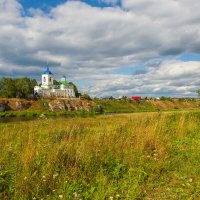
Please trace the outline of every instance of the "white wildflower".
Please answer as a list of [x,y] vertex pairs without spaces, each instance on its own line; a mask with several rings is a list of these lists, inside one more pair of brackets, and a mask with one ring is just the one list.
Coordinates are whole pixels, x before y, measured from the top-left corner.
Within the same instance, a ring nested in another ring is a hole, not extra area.
[[193,179],[191,178],[190,177],[189,182],[193,182]]
[[59,195],[59,198],[63,198],[63,195]]
[[73,194],[76,199],[78,196],[77,192],[74,192]]
[[54,174],[53,177],[54,180],[58,175],[59,174]]

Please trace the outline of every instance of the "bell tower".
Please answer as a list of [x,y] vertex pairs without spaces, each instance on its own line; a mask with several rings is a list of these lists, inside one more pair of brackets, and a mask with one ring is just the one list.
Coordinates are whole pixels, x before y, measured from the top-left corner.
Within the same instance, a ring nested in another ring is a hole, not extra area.
[[45,71],[43,72],[42,77],[42,87],[47,89],[51,89],[53,85],[53,75],[51,71],[50,72],[49,67],[47,64],[47,67]]

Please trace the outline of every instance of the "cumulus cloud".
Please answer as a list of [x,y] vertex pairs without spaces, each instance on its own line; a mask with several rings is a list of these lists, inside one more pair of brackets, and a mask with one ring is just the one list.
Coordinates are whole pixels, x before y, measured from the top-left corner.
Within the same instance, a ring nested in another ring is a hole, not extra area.
[[98,0],[99,2],[108,3],[106,4],[111,4],[115,5],[121,1],[119,0]]
[[[95,96],[105,96],[109,95],[118,96],[122,94],[127,95],[135,94],[148,95],[160,95],[164,94],[175,95],[195,95],[194,91],[198,86],[199,69],[200,67],[199,62],[183,62],[171,58],[186,52],[195,53],[200,53],[200,28],[199,24],[200,16],[199,12],[194,12],[200,5],[197,0],[185,0],[179,1],[171,0],[167,1],[149,0],[121,0],[122,7],[109,7],[103,8],[93,7],[81,1],[68,1],[52,9],[47,13],[38,9],[31,9],[25,12],[21,4],[16,0],[0,0],[0,76],[18,76],[29,75],[40,79],[39,75],[48,61],[52,67],[52,70],[57,78],[62,74],[66,74],[69,80],[79,83],[79,87],[84,91]],[[120,1],[115,0],[100,0],[114,5]],[[122,71],[127,68],[132,68],[133,72],[125,75]],[[140,65],[139,69],[133,70]],[[116,74],[116,70],[121,71]]]
[[152,96],[170,95],[175,97],[188,96],[195,96],[195,92],[198,88],[200,84],[199,76],[200,74],[200,62],[194,61],[185,62],[177,60],[171,60],[169,61],[165,61],[161,63],[159,67],[155,68],[150,68],[144,73],[130,75],[114,74],[110,74],[109,76],[105,77],[102,75],[98,77],[99,80],[97,84],[91,87],[87,87],[85,91],[89,90],[95,96],[97,93],[97,96],[103,94],[103,96],[110,96],[110,94],[114,94],[114,96],[118,96],[125,95],[129,96],[133,95]]

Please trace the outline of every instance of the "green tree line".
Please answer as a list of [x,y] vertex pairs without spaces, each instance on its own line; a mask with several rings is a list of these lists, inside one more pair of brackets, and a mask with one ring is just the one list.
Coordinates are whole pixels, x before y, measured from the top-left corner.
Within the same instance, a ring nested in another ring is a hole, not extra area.
[[31,96],[32,96],[33,92],[34,86],[37,85],[37,81],[35,79],[31,79],[26,77],[20,78],[8,78],[4,77],[0,79],[0,97],[7,98],[27,98]]

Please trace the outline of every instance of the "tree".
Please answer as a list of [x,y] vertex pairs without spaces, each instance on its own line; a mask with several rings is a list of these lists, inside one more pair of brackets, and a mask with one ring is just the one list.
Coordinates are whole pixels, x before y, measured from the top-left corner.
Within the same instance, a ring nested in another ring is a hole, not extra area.
[[61,83],[54,79],[53,81],[53,85],[60,85]]
[[114,100],[115,98],[112,96],[109,97],[110,100]]
[[35,79],[31,79],[26,77],[14,79],[8,78],[3,77],[5,78],[0,79],[0,97],[9,98],[17,98],[15,97],[22,98],[26,98],[30,97],[33,93],[33,89],[36,84],[37,86],[37,83]]
[[23,78],[15,79],[16,93],[16,97],[21,98],[26,98],[33,94],[33,89],[36,84],[37,86],[37,83],[35,79],[30,79],[26,77]]
[[68,83],[74,87],[75,96],[78,97],[81,95],[78,91],[77,86],[72,82],[70,82]]
[[127,101],[128,97],[127,99],[127,96],[123,96],[122,95],[121,100],[126,101]]
[[91,100],[91,97],[87,94],[83,94],[82,96],[81,94],[81,98],[87,100]]
[[16,89],[13,79],[4,77],[0,80],[0,96],[6,98],[10,98],[15,97],[16,91]]
[[102,105],[98,105],[93,108],[95,113],[99,113],[100,114],[104,113],[104,110]]
[[199,89],[195,92],[197,92],[199,98],[200,96],[200,89]]

